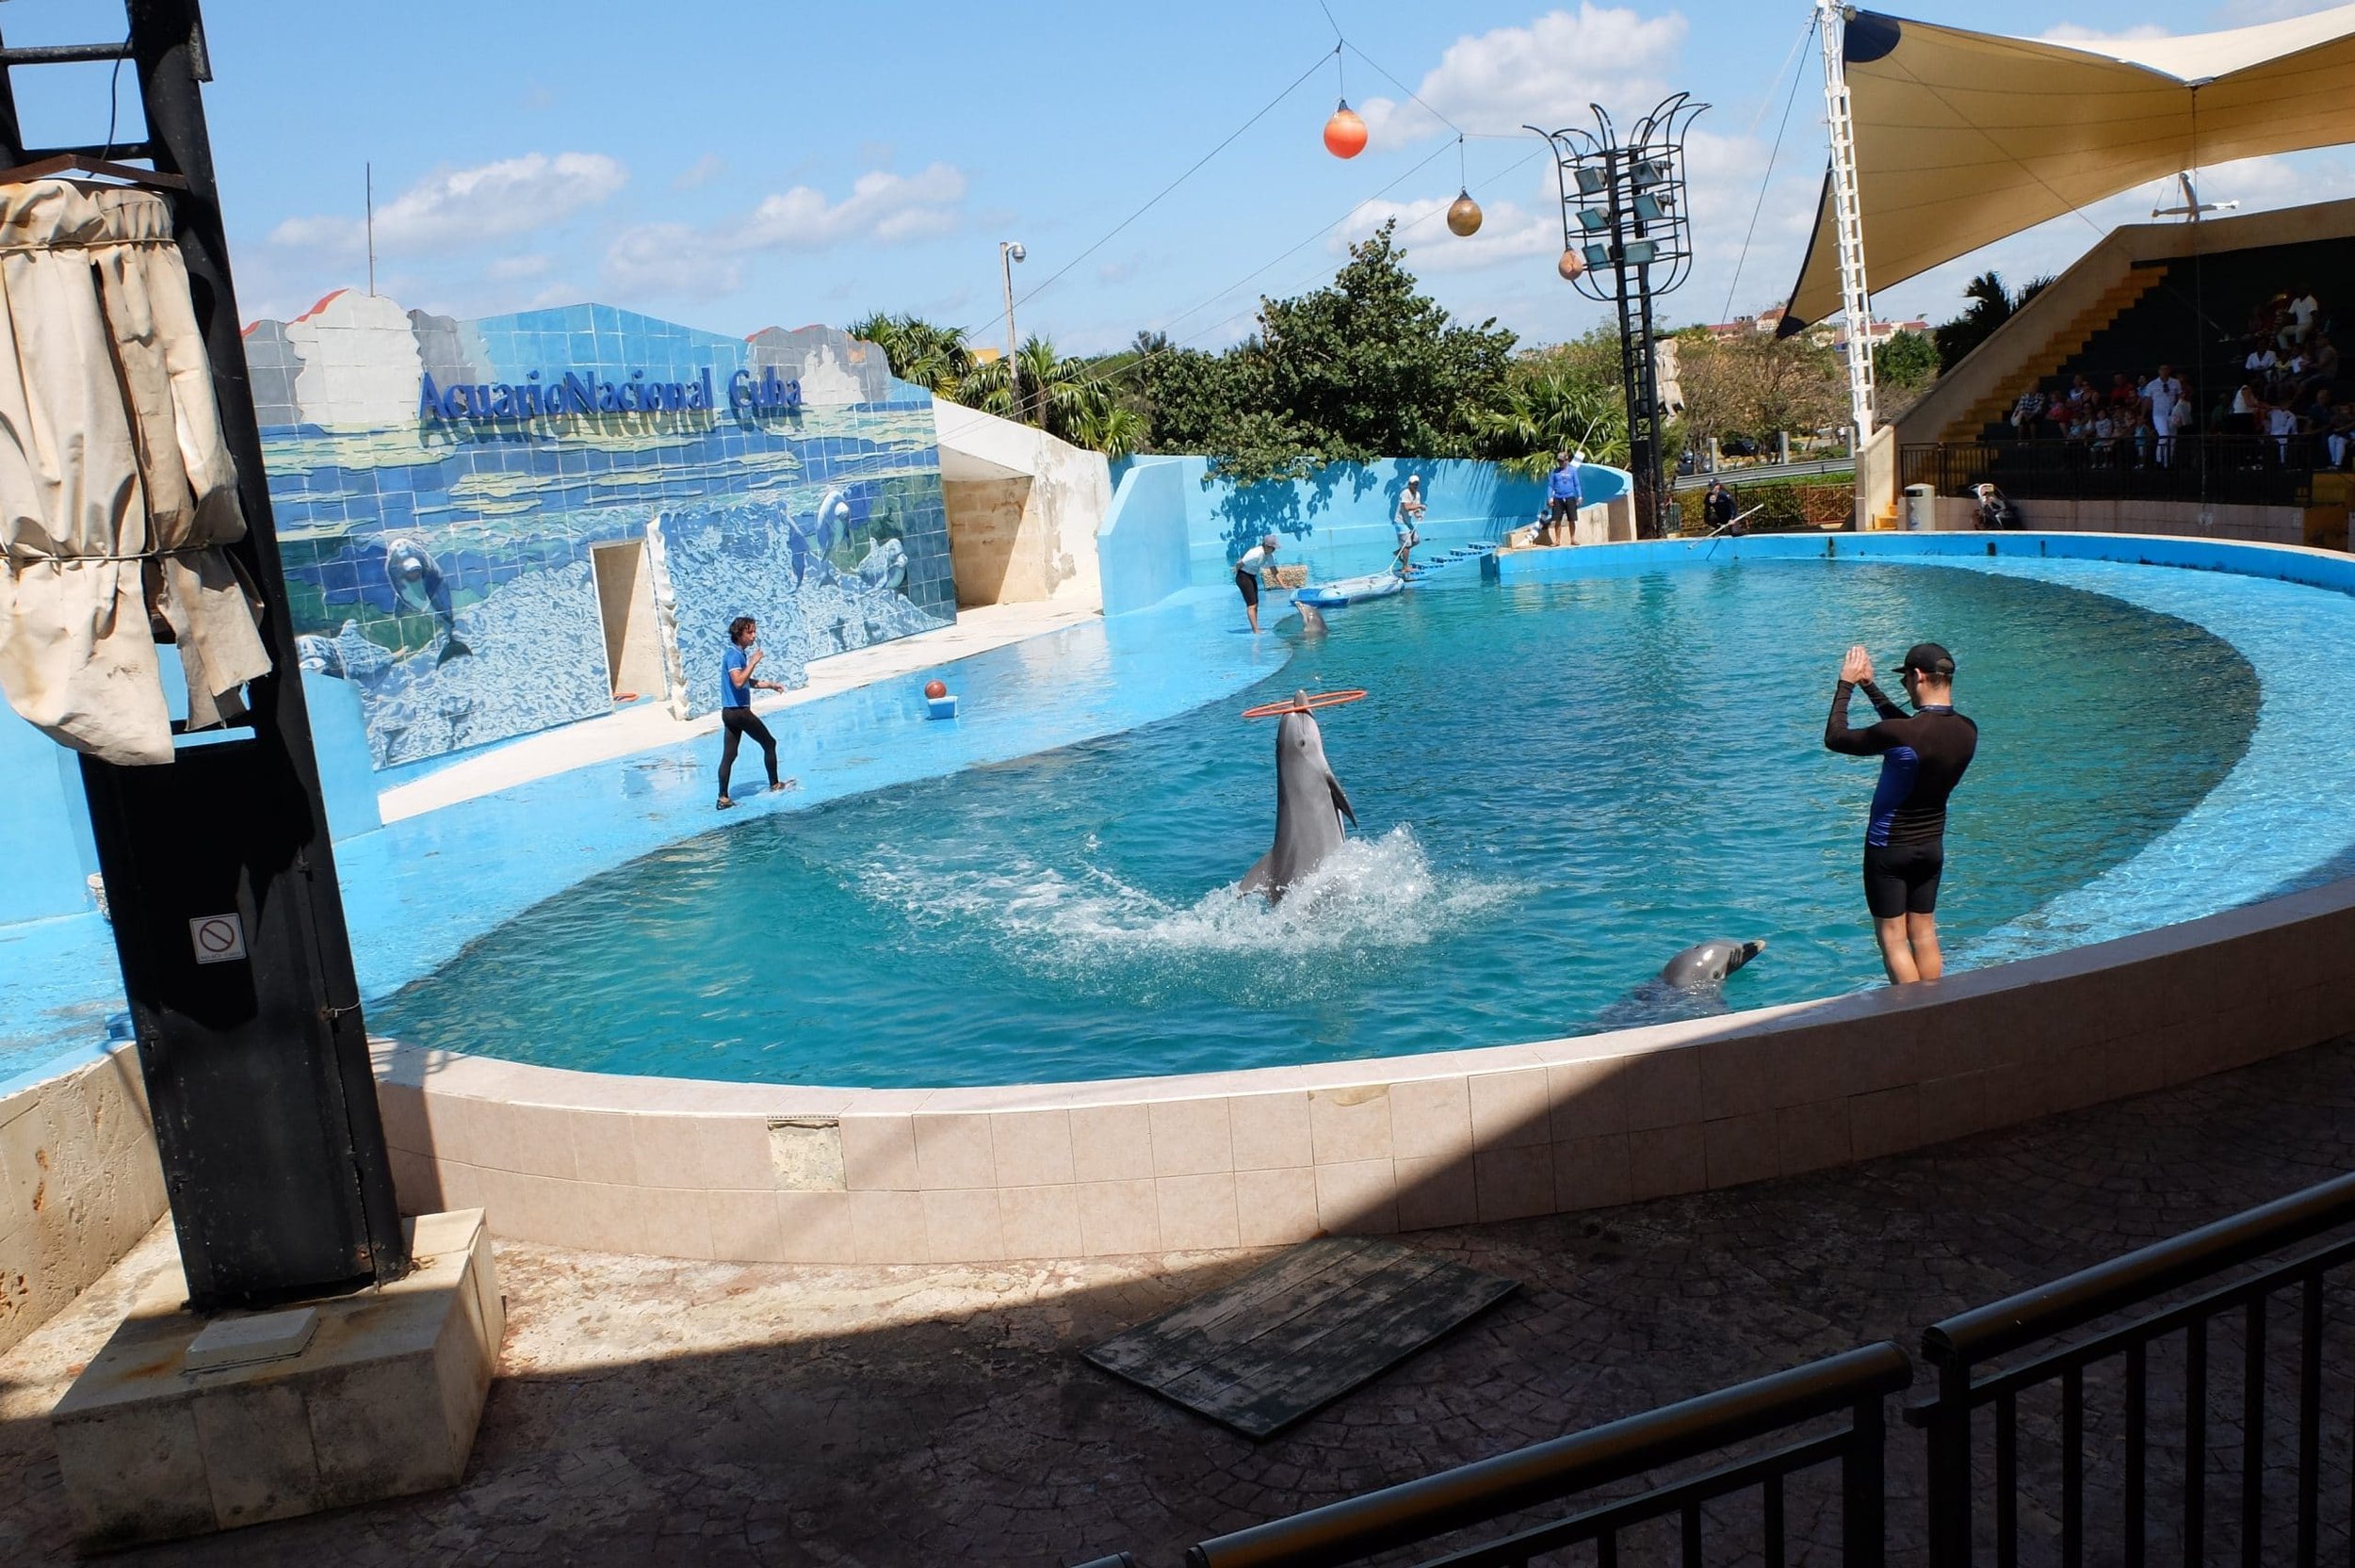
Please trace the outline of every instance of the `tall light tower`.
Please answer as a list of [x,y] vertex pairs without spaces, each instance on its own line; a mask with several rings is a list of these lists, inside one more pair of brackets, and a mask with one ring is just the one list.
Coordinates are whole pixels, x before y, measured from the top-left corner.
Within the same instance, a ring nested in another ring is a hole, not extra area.
[[1690,273],[1693,251],[1685,182],[1683,138],[1694,117],[1707,107],[1681,92],[1664,101],[1633,126],[1623,143],[1605,110],[1591,105],[1597,128],[1543,132],[1555,152],[1563,211],[1565,251],[1560,270],[1588,298],[1616,306],[1639,537],[1659,537],[1665,530],[1669,502],[1663,469],[1666,412],[1659,397],[1653,299],[1677,289]]

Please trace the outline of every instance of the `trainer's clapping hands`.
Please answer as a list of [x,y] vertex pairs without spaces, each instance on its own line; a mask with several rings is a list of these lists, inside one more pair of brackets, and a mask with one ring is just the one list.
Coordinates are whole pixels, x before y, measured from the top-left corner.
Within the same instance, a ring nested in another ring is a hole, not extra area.
[[1851,685],[1859,685],[1873,680],[1874,667],[1868,652],[1864,645],[1859,644],[1848,649],[1841,667],[1839,679]]

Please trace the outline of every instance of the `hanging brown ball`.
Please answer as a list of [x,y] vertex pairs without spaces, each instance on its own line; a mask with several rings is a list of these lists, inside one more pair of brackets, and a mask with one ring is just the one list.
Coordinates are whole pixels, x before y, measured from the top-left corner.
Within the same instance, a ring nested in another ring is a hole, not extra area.
[[1324,144],[1331,154],[1343,159],[1352,158],[1363,151],[1369,139],[1368,129],[1360,117],[1350,109],[1345,100],[1341,100],[1335,113],[1328,119],[1323,133]]
[[1582,254],[1575,249],[1568,249],[1564,251],[1557,265],[1557,269],[1563,280],[1574,282],[1586,271],[1586,263]]
[[1446,217],[1447,225],[1453,234],[1459,237],[1469,237],[1477,233],[1483,221],[1484,215],[1478,203],[1470,197],[1468,190],[1461,190],[1458,197],[1449,207]]

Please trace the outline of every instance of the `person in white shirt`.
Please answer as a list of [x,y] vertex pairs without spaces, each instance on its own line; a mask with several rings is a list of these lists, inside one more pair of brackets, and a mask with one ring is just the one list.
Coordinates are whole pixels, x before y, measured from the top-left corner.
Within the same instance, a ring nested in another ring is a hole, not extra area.
[[2276,441],[2280,459],[2286,465],[2289,460],[2290,438],[2298,433],[2299,421],[2294,412],[2285,405],[2275,405],[2268,410],[2266,415],[2266,430]]
[[2156,461],[2163,467],[2171,464],[2173,453],[2174,411],[2186,398],[2184,384],[2173,373],[2171,365],[2163,364],[2154,377],[2141,388],[2141,396],[2150,401],[2152,427],[2157,437]]
[[1276,535],[1268,534],[1239,558],[1235,570],[1235,582],[1245,605],[1251,631],[1256,634],[1259,630],[1258,613],[1260,588],[1259,574],[1262,568],[1271,564],[1279,542]]
[[2287,320],[2281,334],[2281,340],[2286,346],[2305,343],[2312,333],[2320,307],[2311,289],[2307,288],[2287,306]]

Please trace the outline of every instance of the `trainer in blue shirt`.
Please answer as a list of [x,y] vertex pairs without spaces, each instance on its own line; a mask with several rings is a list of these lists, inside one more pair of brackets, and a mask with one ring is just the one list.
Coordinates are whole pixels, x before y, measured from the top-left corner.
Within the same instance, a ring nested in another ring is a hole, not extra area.
[[781,789],[791,781],[780,782],[775,738],[752,710],[752,691],[756,687],[783,693],[786,688],[781,683],[755,678],[755,674],[766,653],[753,646],[757,633],[755,618],[740,615],[729,623],[729,643],[723,656],[721,715],[724,736],[719,780],[718,808],[726,809],[736,804],[729,794],[730,775],[743,737],[748,735],[761,747],[771,791]]
[[1548,485],[1550,542],[1556,544],[1575,544],[1574,529],[1582,500],[1580,460],[1569,451],[1559,453],[1557,467],[1550,473]]

